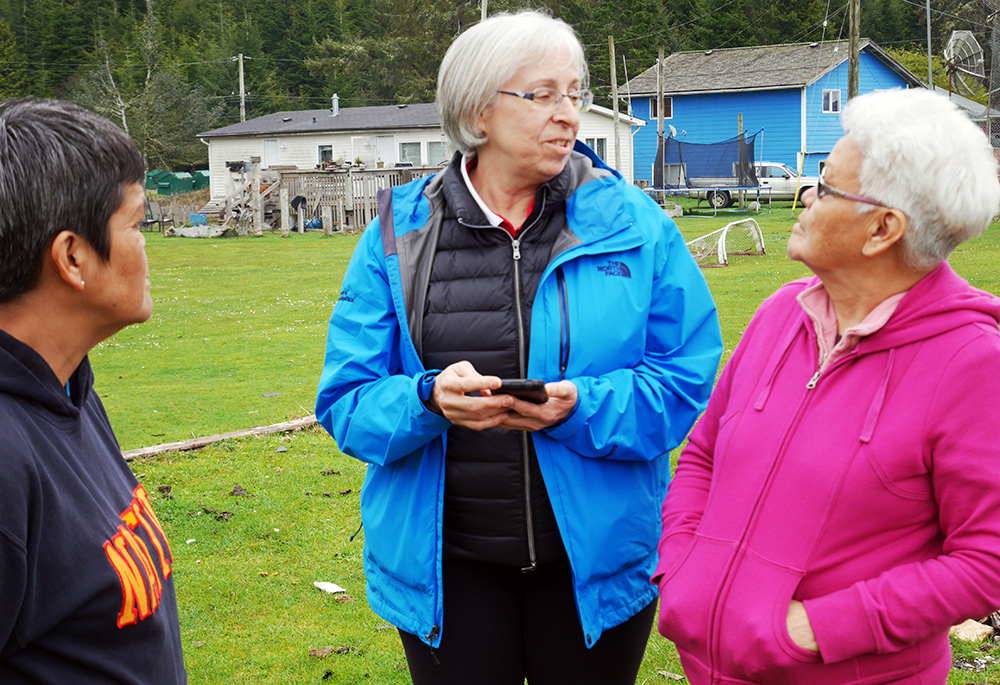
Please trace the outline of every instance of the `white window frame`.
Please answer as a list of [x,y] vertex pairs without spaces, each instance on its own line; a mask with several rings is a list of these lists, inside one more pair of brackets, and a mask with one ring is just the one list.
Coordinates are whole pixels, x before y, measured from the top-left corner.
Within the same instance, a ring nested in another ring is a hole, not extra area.
[[841,110],[841,89],[824,89],[822,92],[822,113],[828,113],[839,114]]
[[330,159],[327,161],[331,162],[334,161],[333,153],[334,151],[334,146],[331,144],[321,144],[317,146],[317,162],[321,164],[324,162],[323,155],[323,149],[327,147],[330,151]]
[[[664,106],[664,120],[668,120],[673,119],[672,96],[666,96],[663,98]],[[651,97],[649,111],[650,111],[649,120],[658,120],[657,97]]]
[[[427,158],[427,162],[428,166],[437,166],[449,160],[447,144],[445,141],[428,141]],[[432,151],[432,145],[436,150],[436,146],[440,146],[442,153],[441,161],[432,161],[431,157]]]
[[[422,146],[420,142],[416,141],[402,141],[398,143],[398,162],[403,163],[410,162],[414,167],[418,167],[422,166]],[[416,146],[416,160],[409,159],[411,160],[404,159],[404,146]]]
[[606,138],[586,138],[585,141],[586,145],[592,149],[603,161],[607,162],[607,151],[608,147]]

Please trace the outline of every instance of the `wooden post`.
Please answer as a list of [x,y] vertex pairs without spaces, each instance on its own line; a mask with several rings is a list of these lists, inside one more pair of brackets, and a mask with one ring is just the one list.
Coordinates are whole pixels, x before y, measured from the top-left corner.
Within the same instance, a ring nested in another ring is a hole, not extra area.
[[253,228],[252,230],[254,235],[262,235],[262,204],[260,195],[261,191],[261,157],[251,156],[252,172],[252,186],[251,205],[253,213]]
[[245,93],[244,70],[244,57],[242,53],[238,54],[239,68],[239,79],[240,101],[240,121],[245,123]]
[[348,171],[345,181],[345,199],[346,209],[350,211],[355,209],[354,180],[354,170],[352,166]]
[[333,224],[332,207],[329,205],[323,205],[321,208],[321,214],[324,233],[326,235],[332,235],[333,229]]
[[[859,36],[860,26],[860,0],[849,0],[849,60],[848,83],[848,99],[858,96],[859,82],[859,50],[860,40]],[[933,87],[930,83],[930,73],[929,77],[929,88]]]
[[299,234],[304,234],[305,231],[304,226],[304,206],[300,205],[296,213],[297,217],[297,230]]
[[[665,168],[666,142],[664,138],[663,83],[663,72],[664,50],[661,45],[658,49],[657,74],[657,136],[658,146],[662,145],[661,168],[661,187],[666,187]],[[665,205],[666,199],[665,195],[662,191],[658,193],[658,200],[661,206]]]
[[[926,0],[926,7],[927,45],[927,61],[928,65],[927,84],[928,89],[934,91],[931,52],[931,23],[930,0]],[[988,106],[987,111],[987,123],[989,120],[989,115],[990,109]],[[992,136],[990,136],[988,130],[988,136],[992,141]]]
[[290,231],[289,210],[289,192],[287,186],[283,184],[279,189],[280,219],[281,232],[283,237],[287,237]]
[[621,170],[621,156],[620,145],[619,122],[619,110],[616,65],[613,36],[608,35],[612,85],[613,111],[615,154],[615,170]]
[[344,197],[337,197],[338,216],[338,220],[342,229],[346,229],[347,223],[346,218]]
[[[742,141],[743,137],[743,120],[742,113],[738,113],[738,139]],[[745,146],[738,144],[738,150],[739,154],[738,158],[741,168],[745,163],[745,155],[744,157]],[[745,191],[741,190],[738,193],[738,209],[744,209]],[[742,186],[741,178],[737,178],[737,184]]]

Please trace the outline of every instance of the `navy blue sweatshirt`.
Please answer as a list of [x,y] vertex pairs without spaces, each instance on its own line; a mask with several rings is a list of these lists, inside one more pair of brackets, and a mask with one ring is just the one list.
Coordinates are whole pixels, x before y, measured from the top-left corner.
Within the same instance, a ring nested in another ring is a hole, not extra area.
[[125,463],[103,407],[93,387],[93,374],[87,358],[73,374],[67,391],[44,360],[33,350],[0,330],[0,684],[27,683],[131,683],[149,685],[186,683],[181,647],[170,550],[147,495]]

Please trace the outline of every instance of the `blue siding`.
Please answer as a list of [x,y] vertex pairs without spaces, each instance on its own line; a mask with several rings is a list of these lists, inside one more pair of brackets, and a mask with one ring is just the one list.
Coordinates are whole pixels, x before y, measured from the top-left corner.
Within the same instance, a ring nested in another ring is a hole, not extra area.
[[[665,121],[665,126],[673,124],[681,141],[699,143],[712,143],[734,137],[738,133],[737,114],[743,113],[743,129],[750,135],[763,128],[763,134],[757,138],[755,152],[756,160],[780,162],[796,168],[802,145],[802,88],[780,90],[673,96],[673,117]],[[822,90],[827,89],[841,89],[841,107],[847,104],[848,65],[846,60],[805,90],[807,133],[805,137],[806,155],[803,171],[805,175],[817,175],[819,161],[824,160],[843,133],[839,113],[823,114],[822,109]],[[632,100],[632,115],[649,122],[634,135],[634,178],[651,180],[656,148],[656,120],[649,119],[650,103],[654,98],[635,96]],[[905,80],[867,50],[861,53],[859,68],[859,93],[876,90],[907,86]]]
[[[674,126],[681,142],[712,143],[732,138],[738,134],[738,114],[743,114],[743,128],[749,135],[764,130],[756,139],[755,156],[757,160],[781,162],[794,166],[799,149],[801,114],[799,89],[673,96],[673,118],[664,122]],[[635,138],[635,178],[650,179],[656,147],[656,120],[642,128]],[[643,119],[648,114],[650,98],[633,98],[634,115]]]
[[[806,112],[807,126],[806,147],[807,151],[804,174],[809,175],[818,175],[820,161],[825,160],[838,140],[843,136],[839,113],[822,113],[822,90],[839,89],[841,93],[841,108],[847,104],[848,82],[848,65],[845,61],[806,89]],[[874,91],[908,86],[906,81],[877,57],[866,51],[861,52],[859,62],[859,93],[862,94]]]
[[[632,110],[630,114],[635,117],[646,121],[647,125],[639,128],[637,133],[633,137],[633,179],[640,180],[652,181],[651,171],[656,149],[657,127],[658,121],[649,117],[650,109],[650,102],[656,98],[633,97],[631,101]],[[673,120],[665,120],[665,129],[670,130],[666,127]]]

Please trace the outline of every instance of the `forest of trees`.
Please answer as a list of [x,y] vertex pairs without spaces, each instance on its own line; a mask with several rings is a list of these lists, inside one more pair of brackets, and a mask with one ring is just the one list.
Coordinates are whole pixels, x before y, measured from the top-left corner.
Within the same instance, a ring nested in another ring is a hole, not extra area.
[[[28,95],[71,99],[114,120],[136,140],[151,167],[186,169],[205,164],[206,148],[194,137],[197,132],[239,121],[238,55],[244,55],[247,118],[285,110],[328,108],[331,95],[338,92],[342,107],[433,101],[437,66],[453,37],[480,19],[480,0],[52,0],[0,0],[0,97]],[[659,47],[672,51],[829,40],[847,37],[846,0],[728,0],[489,0],[489,14],[529,7],[544,8],[574,26],[586,47],[592,82],[599,103],[610,105],[611,83],[607,36],[614,36],[618,85],[654,65]],[[861,33],[888,49],[923,79],[927,76],[925,3],[911,0],[863,0]],[[985,0],[932,0],[932,49],[938,71],[945,42],[953,29],[970,29],[989,50],[988,8]],[[947,86],[947,77],[940,73],[935,80]]]

